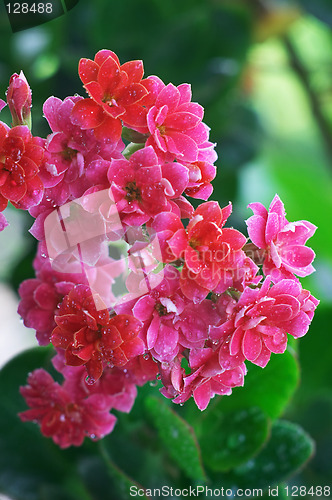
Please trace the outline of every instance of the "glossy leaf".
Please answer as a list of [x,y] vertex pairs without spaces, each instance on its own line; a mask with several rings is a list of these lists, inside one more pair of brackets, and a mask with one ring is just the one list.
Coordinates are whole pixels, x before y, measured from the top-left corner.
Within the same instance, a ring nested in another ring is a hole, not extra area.
[[146,408],[148,415],[157,431],[162,445],[167,451],[169,455],[178,466],[185,474],[188,477],[196,481],[205,481],[205,473],[201,461],[201,455],[197,439],[193,430],[189,425],[163,402],[155,397],[150,396],[146,400]]
[[[143,490],[142,486],[140,485],[131,478],[122,470],[111,460],[105,447],[101,443],[100,447],[101,453],[104,459],[104,461],[107,467],[108,474],[111,480],[113,485],[113,489],[116,493],[116,498],[119,500],[127,500],[131,492],[138,492],[138,490]],[[152,497],[147,495],[139,493],[140,498],[147,499]]]
[[243,388],[235,388],[230,397],[223,397],[219,407],[225,411],[247,408],[253,406],[257,406],[271,418],[274,419],[281,415],[293,394],[297,386],[299,378],[299,369],[297,361],[288,350],[284,354],[272,355],[268,365],[263,369],[255,365],[248,363],[248,373],[245,378],[245,383]]
[[[301,384],[297,396],[299,401],[314,396],[319,390],[331,388],[332,372],[331,358],[332,346],[331,326],[332,322],[332,312],[331,308],[320,305],[316,312],[315,317],[308,333],[299,344],[299,358],[301,365]],[[319,343],[317,340],[319,337]]]
[[272,428],[271,438],[260,454],[243,465],[233,470],[228,479],[233,486],[241,487],[245,485],[246,488],[259,488],[266,489],[270,486],[276,485],[287,479],[301,468],[307,462],[314,452],[314,443],[310,436],[299,426],[293,423],[286,421],[276,421]]
[[216,406],[203,422],[200,442],[201,442],[203,461],[212,471],[226,471],[240,465],[248,460],[258,452],[268,438],[270,425],[268,419],[262,411],[258,408],[253,407],[228,413],[223,413],[220,406]]
[[18,500],[50,500],[54,498],[74,500],[79,496],[83,500],[92,499],[77,475],[70,458],[71,454],[70,450],[62,451],[48,439],[42,436],[38,427],[32,423],[22,423],[17,414],[25,409],[25,403],[19,392],[19,386],[25,385],[27,374],[35,368],[48,365],[50,356],[50,350],[46,348],[35,348],[24,352],[16,357],[3,367],[0,373],[0,468],[0,490]]

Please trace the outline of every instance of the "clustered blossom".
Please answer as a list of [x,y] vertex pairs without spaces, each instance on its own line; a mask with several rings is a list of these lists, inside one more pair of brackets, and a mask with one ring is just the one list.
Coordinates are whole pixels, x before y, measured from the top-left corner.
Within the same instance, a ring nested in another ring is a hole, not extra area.
[[[38,252],[34,262],[35,278],[24,281],[19,288],[21,300],[18,310],[26,326],[34,328],[40,345],[52,344],[55,352],[53,364],[64,380],[59,384],[42,368],[32,372],[21,392],[30,408],[19,415],[25,421],[32,420],[40,425],[42,433],[63,448],[81,445],[86,435],[97,440],[112,431],[116,420],[111,410],[130,412],[139,386],[158,379],[162,395],[180,405],[192,397],[202,411],[215,395],[230,395],[233,389],[244,384],[248,361],[265,368],[272,354],[286,351],[288,334],[298,339],[307,333],[318,302],[297,279],[313,272],[314,251],[305,244],[317,228],[308,221],[288,222],[282,200],[276,195],[268,211],[261,203],[249,204],[254,214],[247,221],[249,238],[229,225],[233,204],[222,207],[215,201],[210,200],[217,156],[203,117],[203,107],[192,101],[190,84],[166,84],[156,76],[144,77],[143,61],[132,61],[122,64],[112,50],[100,50],[93,59],[81,59],[78,72],[87,95],[47,99],[42,110],[51,130],[46,139],[34,137],[29,129],[31,92],[23,74],[11,77],[7,100],[13,117],[12,128],[0,122],[0,212],[7,206],[8,201],[18,208],[27,210],[35,220],[30,231],[38,241]],[[189,198],[204,200],[195,210]],[[0,213],[0,230],[6,229],[7,221]],[[116,280],[124,276],[122,289]]]
[[282,279],[293,279],[293,275],[304,277],[312,273],[314,270],[312,263],[315,257],[314,251],[310,248],[305,246],[306,241],[315,233],[316,226],[307,221],[288,222],[285,216],[285,211],[284,206],[277,194],[271,203],[269,211],[260,203],[252,203],[248,206],[253,210],[254,215],[247,220],[248,232],[250,239],[258,248],[263,250],[263,270],[265,275],[271,275],[271,278],[275,283]]

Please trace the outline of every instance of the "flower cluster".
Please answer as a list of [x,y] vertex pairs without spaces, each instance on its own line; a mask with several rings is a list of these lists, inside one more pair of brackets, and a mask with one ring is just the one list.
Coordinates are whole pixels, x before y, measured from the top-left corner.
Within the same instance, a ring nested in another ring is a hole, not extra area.
[[[249,238],[227,224],[232,211],[231,202],[225,207],[209,200],[216,171],[214,144],[209,141],[209,129],[203,121],[204,108],[192,100],[190,84],[166,84],[154,75],[144,78],[142,61],[132,61],[122,64],[111,50],[100,50],[93,60],[81,59],[78,72],[88,96],[49,97],[42,108],[51,130],[46,139],[33,137],[28,127],[31,93],[24,75],[13,75],[6,97],[13,116],[13,127],[0,123],[0,209],[4,209],[9,201],[18,208],[28,210],[35,219],[31,232],[39,242],[34,266],[36,277],[21,283],[19,312],[26,326],[35,328],[39,345],[52,344],[55,350],[54,367],[64,377],[61,385],[42,369],[37,369],[28,376],[28,385],[20,389],[30,409],[21,413],[21,419],[37,421],[44,435],[51,437],[61,448],[81,444],[86,436],[97,440],[112,431],[116,420],[111,410],[130,412],[139,386],[156,379],[160,380],[162,394],[180,405],[192,397],[202,411],[215,395],[230,395],[233,388],[244,384],[248,361],[265,368],[272,353],[283,353],[287,346],[287,334],[297,338],[306,334],[319,301],[301,286],[298,278],[313,273],[314,251],[305,245],[317,228],[307,221],[287,222],[282,201],[276,196],[268,210],[258,202],[249,205],[255,214],[247,220]],[[202,203],[195,210],[189,198],[201,199]],[[4,217],[0,214],[0,230],[7,226]]]

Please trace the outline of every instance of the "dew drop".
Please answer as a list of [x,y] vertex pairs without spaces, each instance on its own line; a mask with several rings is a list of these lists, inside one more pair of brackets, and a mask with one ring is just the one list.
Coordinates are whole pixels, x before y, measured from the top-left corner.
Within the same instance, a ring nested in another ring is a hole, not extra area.
[[91,376],[87,376],[87,378],[85,380],[86,384],[91,386],[91,385],[95,384],[96,380],[92,377]]

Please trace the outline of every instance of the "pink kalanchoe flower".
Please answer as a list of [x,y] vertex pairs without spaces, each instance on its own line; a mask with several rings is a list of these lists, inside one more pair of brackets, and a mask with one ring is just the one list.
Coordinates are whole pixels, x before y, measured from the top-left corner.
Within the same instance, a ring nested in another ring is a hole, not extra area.
[[7,101],[12,117],[12,126],[25,125],[31,129],[31,107],[32,99],[31,90],[24,74],[22,70],[19,75],[15,73],[11,76],[8,89],[6,95]]
[[116,159],[112,160],[108,172],[108,179],[111,185],[112,194],[122,221],[126,224],[131,225],[141,225],[160,212],[170,210],[169,200],[178,198],[185,188],[188,181],[188,171],[185,167],[178,163],[165,164],[162,167],[154,150],[151,146],[142,149],[132,154],[129,160],[124,159]]
[[216,176],[216,167],[212,164],[205,161],[199,161],[190,164],[186,164],[189,170],[189,181],[188,186],[185,191],[186,195],[194,198],[206,200],[212,195],[213,189],[211,182]]
[[48,345],[52,332],[56,326],[54,316],[57,311],[57,307],[63,299],[76,284],[87,284],[86,276],[82,273],[79,261],[72,268],[73,273],[61,273],[54,270],[49,260],[38,252],[33,264],[36,272],[36,278],[26,280],[21,283],[18,291],[21,298],[18,308],[18,314],[22,317],[25,327],[36,329],[36,337],[39,345]]
[[146,350],[156,359],[162,362],[167,362],[172,360],[179,352],[179,333],[177,328],[174,324],[178,316],[183,312],[186,301],[181,292],[179,285],[179,272],[172,266],[166,266],[163,271],[163,278],[159,285],[153,288],[149,293],[142,296],[136,300],[116,307],[117,312],[125,312],[132,315],[136,318],[141,321],[143,325],[140,334],[140,338],[144,340]]
[[38,369],[29,374],[27,386],[21,387],[20,391],[30,409],[19,414],[22,421],[32,421],[38,423],[44,436],[52,438],[54,442],[62,448],[81,445],[87,435],[94,440],[100,439],[113,430],[117,418],[109,412],[111,407],[109,398],[101,394],[93,394],[83,398],[79,398],[76,390],[70,391],[68,386],[60,386],[44,369]]
[[300,283],[294,280],[281,280],[270,288],[271,278],[267,277],[261,288],[254,289],[246,287],[239,300],[228,303],[228,319],[219,326],[210,328],[210,339],[220,342],[219,359],[220,365],[223,366],[226,358],[228,363],[232,360],[229,356],[236,357],[236,364],[240,363],[246,359],[264,368],[269,360],[272,352],[277,353],[283,353],[287,346],[287,333],[296,338],[304,336],[308,330],[319,301],[306,290],[302,289]]
[[233,282],[228,276],[228,271],[235,271],[243,264],[245,253],[241,250],[246,241],[245,236],[235,229],[223,227],[232,210],[231,205],[221,209],[218,203],[212,201],[201,204],[195,211],[186,229],[184,229],[182,222],[176,215],[162,213],[156,216],[152,226],[158,235],[163,253],[168,262],[178,259],[183,259],[185,263],[181,275],[181,288],[186,297],[196,302],[202,301],[210,291],[224,292]]
[[[54,346],[65,350],[65,357],[67,365],[78,366],[85,365],[89,376],[89,383],[92,384],[99,379],[103,372],[104,366],[108,363],[114,366],[123,366],[132,358],[144,352],[144,343],[138,336],[142,323],[130,315],[117,315],[110,317],[108,310],[102,307],[102,302],[99,296],[92,293],[89,287],[82,285],[76,285],[62,301],[55,320],[57,326],[52,333],[51,341]],[[98,310],[94,304],[98,303]]]
[[148,131],[150,136],[145,144],[153,146],[158,154],[163,158],[175,158],[180,161],[192,163],[198,160],[200,146],[207,142],[209,133],[209,129],[202,121],[204,110],[199,104],[191,102],[191,89],[189,84],[183,84],[177,87],[170,83],[162,88],[157,97],[153,106],[148,110],[146,118]]
[[39,215],[42,208],[47,209],[51,206],[61,206],[67,202],[83,195],[85,191],[93,186],[98,185],[105,189],[109,187],[107,179],[107,171],[109,167],[109,161],[113,158],[120,158],[124,145],[121,139],[117,142],[105,143],[96,140],[92,130],[84,130],[80,127],[72,123],[71,118],[72,111],[76,103],[80,102],[84,99],[79,96],[70,96],[62,100],[55,97],[51,97],[45,101],[43,108],[44,114],[52,130],[46,141],[45,148],[45,165],[41,172],[41,176],[46,190],[37,215],[37,210],[32,211],[33,216]]
[[65,364],[65,360],[63,352],[58,352],[56,356],[51,360],[56,370],[60,372],[65,379],[62,385],[65,390],[71,394],[75,394],[75,399],[83,399],[92,395],[99,395],[104,397],[107,402],[110,409],[115,409],[122,412],[130,412],[134,403],[137,393],[136,385],[128,372],[128,370],[116,367],[106,367],[102,375],[94,385],[88,385],[86,378],[86,371],[84,366],[70,366]]
[[209,326],[218,324],[220,321],[220,317],[213,302],[206,299],[197,304],[191,302],[187,303],[183,311],[175,319],[175,325],[179,332],[179,342],[182,347],[186,349],[202,349],[209,337]]
[[41,139],[32,136],[27,126],[18,126],[10,129],[0,121],[0,212],[5,209],[9,200],[16,208],[27,209],[38,204],[42,199],[44,188],[42,181],[39,175],[39,171],[43,160],[44,152]]
[[126,374],[130,381],[139,386],[142,386],[148,382],[155,380],[159,372],[158,365],[154,360],[149,352],[143,355],[137,356],[128,362],[122,369]]
[[282,279],[294,279],[294,274],[303,277],[310,274],[315,270],[312,265],[315,255],[313,250],[305,246],[306,241],[315,233],[316,226],[307,221],[288,222],[285,216],[284,206],[277,194],[273,200],[268,210],[260,203],[252,203],[247,206],[253,210],[254,215],[247,220],[248,232],[250,238],[255,245],[259,248],[265,250],[264,255],[263,271],[266,276],[270,274],[272,281],[277,282]]
[[229,370],[222,371],[221,369],[208,372],[205,370],[205,364],[211,355],[212,349],[200,349],[189,361],[189,365],[191,369],[191,373],[187,375],[181,365],[182,356],[175,358],[173,362],[166,365],[160,363],[160,374],[164,387],[160,390],[164,396],[172,399],[174,403],[182,404],[192,397],[200,410],[205,410],[214,395],[231,395],[233,387],[243,386],[246,372],[246,367],[243,363]]
[[217,395],[231,395],[233,387],[244,386],[244,377],[246,373],[246,368],[244,363],[237,367],[211,377],[205,377],[200,375],[200,367],[191,375],[190,375],[184,379],[184,389],[182,394],[173,400],[175,403],[182,404],[192,395],[198,408],[203,411],[208,406],[210,399]]
[[85,87],[91,98],[76,103],[72,113],[72,120],[74,124],[86,129],[94,129],[95,136],[108,142],[117,142],[120,138],[122,130],[121,118],[125,115],[127,108],[131,114],[139,113],[139,102],[147,93],[146,88],[140,83],[143,76],[143,61],[130,61],[121,65],[115,53],[109,50],[101,50],[95,56],[94,61],[85,58],[80,60],[79,67],[79,75]]

